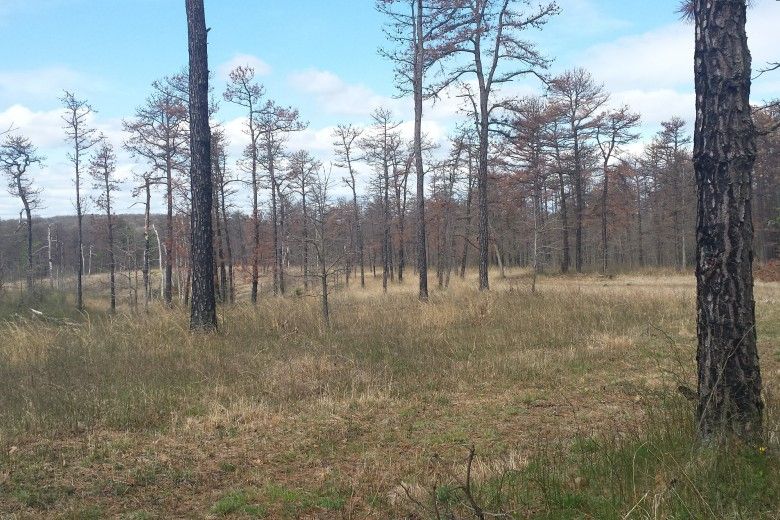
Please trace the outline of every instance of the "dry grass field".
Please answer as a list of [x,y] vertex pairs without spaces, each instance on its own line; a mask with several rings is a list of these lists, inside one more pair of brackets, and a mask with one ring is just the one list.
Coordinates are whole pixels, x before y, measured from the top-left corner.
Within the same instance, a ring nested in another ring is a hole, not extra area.
[[332,294],[332,329],[322,328],[316,296],[264,297],[257,307],[244,304],[220,308],[221,331],[212,337],[188,334],[186,310],[159,307],[107,316],[103,299],[90,301],[88,315],[72,315],[64,298],[50,293],[35,305],[46,317],[35,316],[12,294],[2,295],[0,333],[0,518],[316,518],[361,519],[506,518],[780,518],[780,421],[773,393],[780,389],[780,283],[756,283],[758,331],[767,401],[767,445],[712,452],[693,443],[693,406],[675,390],[681,384],[695,388],[695,306],[693,277],[660,272],[613,277],[542,277],[534,294],[526,272],[511,270],[505,280],[495,276],[491,293],[479,294],[474,279],[456,280],[447,291],[434,290],[427,305],[416,301],[412,279],[382,295],[378,278],[364,290],[354,286]]

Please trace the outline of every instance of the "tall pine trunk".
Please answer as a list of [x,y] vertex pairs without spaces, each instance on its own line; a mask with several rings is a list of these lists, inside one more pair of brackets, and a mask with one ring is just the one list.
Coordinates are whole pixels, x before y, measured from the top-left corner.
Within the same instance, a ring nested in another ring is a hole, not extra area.
[[214,286],[214,264],[212,223],[213,193],[211,173],[211,140],[209,120],[207,34],[203,0],[186,0],[186,7],[188,27],[189,58],[191,177],[192,210],[191,217],[191,260],[192,284],[190,329],[196,331],[211,331],[217,328],[216,306]]
[[747,2],[736,0],[695,0],[694,9],[696,28],[695,55],[696,119],[694,142],[694,164],[698,195],[696,232],[697,244],[697,265],[698,405],[697,410],[698,430],[701,440],[710,441],[731,436],[753,439],[761,436],[763,407],[759,361],[756,344],[755,313],[753,293],[752,257],[753,228],[751,210],[751,180],[756,151],[755,135],[750,108],[751,60],[745,29]]

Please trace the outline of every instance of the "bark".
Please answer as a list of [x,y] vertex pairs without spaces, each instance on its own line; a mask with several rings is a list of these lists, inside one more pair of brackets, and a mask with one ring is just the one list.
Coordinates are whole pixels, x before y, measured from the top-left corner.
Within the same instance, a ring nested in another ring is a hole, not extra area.
[[473,166],[473,158],[472,147],[468,146],[468,167],[467,190],[464,222],[464,232],[463,249],[461,257],[460,274],[461,279],[465,278],[465,272],[468,258],[469,240],[469,236],[471,228],[472,212],[473,187],[474,183]]
[[228,277],[228,282],[229,286],[228,293],[228,297],[231,304],[235,302],[234,276],[233,269],[233,254],[229,228],[229,224],[225,202],[225,195],[224,184],[220,190],[221,205],[222,211],[223,225],[227,257]]
[[562,170],[559,170],[558,174],[559,178],[560,200],[560,209],[562,233],[562,248],[561,271],[564,274],[568,272],[570,266],[569,241],[569,230],[567,204],[564,175]]
[[150,266],[151,239],[150,232],[150,209],[151,197],[150,182],[148,178],[144,178],[145,199],[144,214],[144,240],[143,263],[142,270],[144,289],[144,299],[145,307],[147,307],[151,297]]
[[77,243],[78,250],[82,253],[78,255],[77,284],[77,310],[81,311],[84,307],[83,302],[83,290],[82,281],[84,270],[83,247],[83,219],[80,190],[79,152],[77,145],[75,156],[75,168],[76,198],[77,222],[77,235],[78,239]]
[[213,194],[211,171],[211,141],[209,116],[207,31],[206,26],[203,0],[186,0],[186,9],[188,26],[190,109],[191,185],[192,202],[191,223],[191,256],[190,267],[192,275],[192,284],[190,329],[194,331],[211,331],[217,328],[216,306],[214,286],[214,263],[212,222]]
[[424,49],[423,20],[423,0],[416,0],[415,27],[414,77],[413,83],[415,112],[414,135],[414,146],[415,162],[417,174],[416,191],[417,219],[417,264],[419,279],[419,291],[418,295],[421,300],[428,300],[428,277],[426,228],[425,215],[424,168],[422,154],[422,127],[423,97]]
[[608,267],[608,230],[607,226],[608,222],[607,210],[609,182],[609,168],[606,159],[603,166],[603,183],[601,197],[601,223],[602,245],[602,274],[606,274]]
[[304,291],[307,295],[309,288],[309,251],[308,228],[308,215],[306,197],[305,172],[302,172],[301,186],[303,222],[302,220],[302,236],[303,258],[303,269]]
[[268,167],[271,184],[271,207],[272,241],[274,252],[272,272],[273,274],[273,294],[278,295],[280,291],[281,251],[280,253],[279,229],[278,216],[278,193],[275,175],[273,153],[273,147],[271,142],[271,138],[269,135],[267,144],[268,158]]
[[[480,105],[479,152],[477,184],[478,226],[479,272],[479,291],[489,290],[488,268],[489,264],[489,240],[488,189],[488,155],[489,135],[488,92],[480,85]],[[485,81],[480,79],[482,85]]]
[[52,234],[52,227],[50,223],[47,227],[47,261],[48,275],[50,287],[54,287],[54,277],[53,262],[52,249],[53,245]]
[[170,152],[166,152],[166,201],[167,205],[166,220],[165,251],[164,257],[165,265],[165,270],[163,296],[164,302],[168,307],[172,305],[173,262],[173,229],[174,225],[173,218],[173,182],[172,173],[173,167]]
[[27,234],[27,248],[26,255],[27,259],[26,280],[26,286],[28,294],[32,294],[33,288],[33,251],[32,220],[30,203],[24,193],[21,182],[21,177],[17,177],[17,182],[23,205],[26,220]]
[[636,181],[637,191],[636,205],[637,211],[637,234],[638,256],[639,267],[644,267],[645,263],[644,255],[643,236],[643,223],[642,214],[641,191],[641,181],[638,177]]
[[110,296],[110,309],[112,313],[116,311],[116,292],[115,269],[114,235],[113,222],[113,216],[111,210],[111,206],[110,191],[111,193],[109,173],[106,169],[105,174],[106,211],[108,230],[108,234],[109,274]]
[[382,257],[383,265],[382,280],[383,292],[387,293],[388,283],[388,278],[390,274],[390,219],[389,196],[389,167],[387,155],[388,148],[387,141],[387,128],[385,125],[383,159],[382,200],[383,222]]
[[694,166],[698,191],[696,237],[697,241],[697,266],[698,399],[697,414],[699,436],[704,442],[734,436],[753,440],[761,437],[763,408],[760,367],[756,344],[755,313],[753,293],[752,256],[753,228],[751,210],[751,180],[756,151],[755,135],[749,102],[751,69],[751,61],[745,29],[746,1],[695,0],[694,9],[696,28],[695,54],[696,120],[694,143]]

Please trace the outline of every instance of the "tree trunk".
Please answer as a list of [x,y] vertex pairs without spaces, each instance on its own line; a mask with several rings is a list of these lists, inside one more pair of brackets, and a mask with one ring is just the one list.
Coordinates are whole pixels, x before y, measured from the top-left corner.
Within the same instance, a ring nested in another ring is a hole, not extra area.
[[50,287],[53,288],[54,284],[53,259],[52,252],[53,241],[52,238],[52,233],[51,224],[48,224],[47,229],[47,255],[48,275]]
[[[32,227],[31,208],[26,198],[23,198],[23,202],[27,227],[27,250],[26,254],[27,258],[26,281],[26,286],[28,295],[32,295],[33,287],[33,254],[32,247],[33,243],[32,234]],[[22,193],[21,188],[19,193]]]
[[166,181],[167,191],[166,195],[167,201],[166,225],[165,252],[164,258],[165,262],[165,267],[163,298],[165,305],[172,306],[173,263],[173,191],[172,166],[170,157],[168,157],[166,167]]
[[464,223],[464,233],[463,248],[461,257],[460,274],[461,279],[465,278],[465,273],[467,264],[469,243],[469,232],[471,228],[473,189],[473,158],[471,148],[469,148],[469,160],[467,184],[467,192],[465,212]]
[[[251,303],[256,305],[258,297],[259,271],[258,272],[260,235],[259,207],[258,196],[258,185],[256,159],[256,153],[254,150],[252,153],[252,214],[253,238],[252,261],[251,286]],[[275,200],[275,193],[272,194],[273,204],[274,226],[276,225]],[[277,288],[276,268],[274,265],[274,280],[273,285],[275,293]],[[276,245],[276,236],[274,233],[274,248]],[[250,112],[250,121],[253,116]],[[249,131],[253,131],[252,126]],[[271,191],[276,191],[273,187]]]
[[641,182],[638,178],[636,182],[637,186],[637,197],[636,201],[637,207],[637,234],[638,256],[639,266],[643,268],[645,264],[643,242],[643,225],[642,216],[641,193]]
[[419,279],[419,298],[424,301],[428,299],[428,276],[425,210],[424,169],[422,154],[422,131],[423,97],[424,46],[423,35],[423,0],[416,0],[414,70],[414,104],[415,108],[414,141],[415,162],[417,175],[416,182],[417,228],[417,263]]
[[[384,152],[385,156],[383,164],[384,174],[383,178],[382,195],[383,224],[382,255],[383,268],[382,279],[383,292],[387,293],[390,267],[390,222],[389,199],[389,167],[387,157],[388,150],[386,143]],[[385,144],[387,141],[387,131],[385,126]]]
[[562,249],[561,272],[567,274],[570,266],[569,243],[568,217],[566,195],[564,174],[559,169],[560,199],[560,207],[562,236]]
[[186,9],[188,26],[190,109],[191,185],[192,206],[191,217],[191,257],[192,285],[190,329],[194,331],[211,331],[217,328],[216,306],[214,286],[214,263],[212,223],[213,193],[211,173],[211,139],[209,121],[208,66],[207,35],[203,0],[186,0]]
[[83,292],[82,281],[84,270],[83,247],[83,218],[80,193],[80,183],[79,160],[78,162],[79,153],[78,148],[75,154],[76,160],[76,201],[77,219],[78,251],[81,253],[78,256],[77,283],[77,310],[84,310],[83,299]]
[[751,75],[751,61],[745,29],[746,17],[746,1],[695,0],[696,43],[695,50],[696,122],[694,142],[694,163],[698,192],[697,217],[697,265],[698,405],[697,410],[698,432],[703,442],[731,436],[755,439],[761,436],[764,405],[761,396],[761,377],[756,343],[755,312],[753,293],[752,254],[753,228],[751,210],[751,180],[756,151],[755,136],[749,100]]
[[305,187],[302,190],[302,211],[303,215],[302,228],[303,263],[304,294],[308,294],[309,286],[309,263],[308,256],[309,258],[308,250],[309,246],[308,235],[308,216],[307,211]]
[[233,269],[233,252],[230,237],[229,222],[226,210],[224,185],[220,190],[223,224],[226,250],[227,254],[228,276],[228,282],[229,286],[228,293],[228,297],[231,304],[235,302],[234,276]]
[[489,133],[487,98],[487,93],[481,94],[481,105],[480,138],[477,182],[478,224],[479,271],[479,291],[489,290],[489,279],[488,275],[489,259],[489,243],[488,186],[488,155]]
[[601,198],[601,223],[602,245],[602,274],[606,275],[608,267],[608,241],[607,218],[608,188],[609,178],[608,165],[605,160],[603,167],[603,182]]
[[144,241],[143,264],[142,271],[144,287],[144,300],[145,308],[147,308],[151,297],[150,266],[150,249],[151,245],[150,228],[150,204],[151,200],[150,183],[148,177],[144,181],[145,196],[144,219]]
[[110,202],[110,189],[108,171],[105,175],[106,203],[106,209],[108,228],[109,277],[110,293],[110,309],[113,314],[116,310],[116,291],[115,268],[114,238],[113,229],[113,221]]

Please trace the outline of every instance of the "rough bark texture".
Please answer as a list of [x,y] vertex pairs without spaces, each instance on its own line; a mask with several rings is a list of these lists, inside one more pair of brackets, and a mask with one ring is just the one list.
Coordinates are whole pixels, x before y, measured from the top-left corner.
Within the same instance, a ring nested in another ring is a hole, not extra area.
[[753,438],[761,435],[763,403],[761,396],[761,379],[756,339],[752,268],[752,249],[753,229],[750,198],[752,169],[756,154],[755,135],[749,102],[751,63],[745,30],[746,4],[745,0],[696,0],[694,6],[696,28],[695,71],[697,112],[694,145],[694,165],[698,190],[697,223],[697,257],[698,397],[697,418],[700,437],[706,441],[732,436]]
[[215,330],[217,326],[216,307],[214,284],[214,265],[212,219],[213,192],[211,174],[211,145],[209,120],[207,37],[203,0],[185,0],[188,24],[190,91],[190,132],[192,160],[191,167],[191,184],[192,198],[191,229],[192,235],[191,250],[192,288],[190,326],[191,330],[200,331]]

